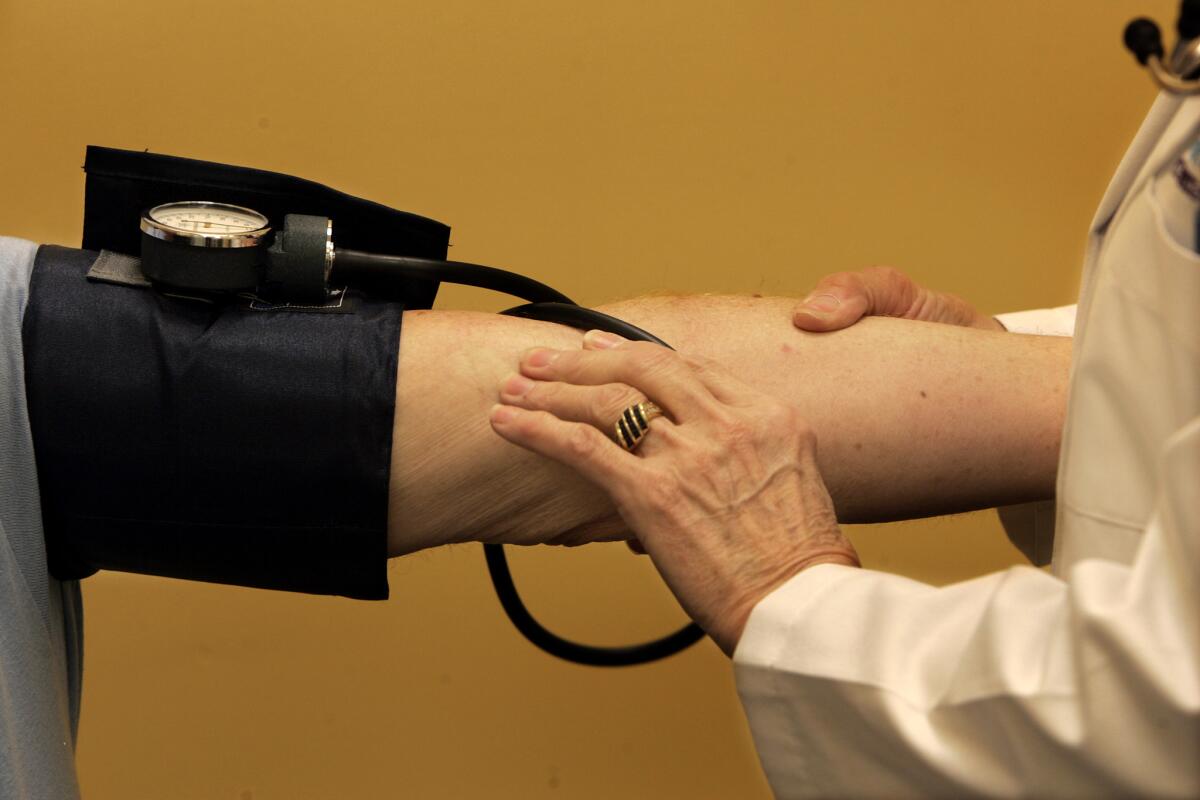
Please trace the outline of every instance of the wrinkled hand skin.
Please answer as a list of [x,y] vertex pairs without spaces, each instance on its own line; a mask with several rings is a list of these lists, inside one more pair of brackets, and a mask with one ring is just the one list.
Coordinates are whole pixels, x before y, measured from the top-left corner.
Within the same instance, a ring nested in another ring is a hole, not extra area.
[[[711,361],[687,358],[655,345],[628,342],[594,332],[587,336],[584,351],[530,350],[521,361],[521,373],[534,383],[519,394],[511,378],[500,387],[502,404],[492,411],[493,428],[504,438],[573,467],[608,491],[618,510],[687,612],[728,655],[733,653],[752,609],[770,592],[808,566],[830,562],[858,566],[857,554],[838,526],[834,506],[818,469],[816,436],[796,408],[747,386]],[[598,409],[611,404],[611,383],[626,384],[661,405],[669,418],[654,419],[636,455],[626,453],[585,419],[591,415],[580,411],[589,401]],[[564,384],[578,384],[572,391],[562,391]]]
[[619,511],[693,618],[728,655],[734,651],[752,609],[773,590],[807,567],[829,562],[858,566],[858,557],[838,525],[832,503],[816,466],[816,438],[795,411],[773,401],[768,407],[714,418],[702,431],[691,427],[661,425],[653,431],[655,459],[644,480],[626,485],[615,497]]

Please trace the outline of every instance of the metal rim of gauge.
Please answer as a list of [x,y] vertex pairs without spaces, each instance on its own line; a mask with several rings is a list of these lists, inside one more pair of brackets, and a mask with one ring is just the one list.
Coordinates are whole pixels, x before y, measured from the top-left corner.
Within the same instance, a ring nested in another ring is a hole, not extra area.
[[259,246],[270,231],[268,219],[261,213],[245,207],[211,201],[176,201],[155,206],[142,215],[140,227],[144,233],[159,240],[206,248],[242,248]]

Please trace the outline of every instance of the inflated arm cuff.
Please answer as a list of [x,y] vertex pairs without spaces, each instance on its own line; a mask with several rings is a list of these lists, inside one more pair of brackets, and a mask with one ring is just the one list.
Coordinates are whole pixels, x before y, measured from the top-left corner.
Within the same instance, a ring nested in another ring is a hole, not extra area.
[[80,578],[102,568],[222,583],[371,599],[386,598],[388,491],[401,307],[348,293],[332,308],[319,311],[269,307],[259,303],[212,304],[87,279],[96,252],[45,246],[38,252],[23,329],[27,390],[51,571],[61,578]]

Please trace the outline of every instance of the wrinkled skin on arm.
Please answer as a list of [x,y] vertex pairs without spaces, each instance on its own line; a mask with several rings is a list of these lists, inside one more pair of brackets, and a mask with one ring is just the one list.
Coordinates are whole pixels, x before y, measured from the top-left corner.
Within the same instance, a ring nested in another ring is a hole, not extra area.
[[[845,330],[811,334],[792,326],[792,299],[699,296],[638,299],[599,308],[655,333],[677,349],[717,360],[750,385],[795,405],[816,433],[820,469],[842,522],[880,521],[950,513],[1053,496],[1071,343],[1058,337],[1033,337],[886,318],[868,318]],[[552,324],[470,312],[419,311],[406,313],[400,352],[392,464],[389,545],[392,556],[456,541],[574,544],[626,536],[607,496],[575,473],[502,440],[489,427],[488,412],[497,399],[497,386],[515,370],[521,353],[532,347],[578,348],[583,332]],[[613,395],[613,415],[638,395]]]

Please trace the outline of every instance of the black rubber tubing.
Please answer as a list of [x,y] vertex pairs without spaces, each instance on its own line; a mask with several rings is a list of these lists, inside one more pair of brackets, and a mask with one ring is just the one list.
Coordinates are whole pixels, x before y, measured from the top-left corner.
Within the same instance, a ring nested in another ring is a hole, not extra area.
[[[374,254],[338,248],[335,253],[333,276],[353,284],[356,277],[365,277],[376,282],[397,278],[441,281],[490,289],[525,299],[530,303],[505,310],[501,314],[563,324],[582,329],[599,329],[633,340],[649,341],[667,347],[661,339],[623,320],[577,305],[566,296],[545,284],[508,271],[476,264]],[[498,544],[483,544],[490,577],[502,607],[511,622],[526,639],[546,653],[570,662],[594,666],[614,667],[644,664],[677,654],[702,638],[705,632],[694,623],[689,623],[670,635],[636,645],[604,647],[579,644],[561,637],[541,625],[526,608],[515,586],[503,547]]]
[[[705,632],[694,623],[689,623],[666,637],[634,645],[610,647],[583,645],[565,639],[551,632],[534,619],[522,602],[514,584],[502,545],[485,544],[484,548],[488,569],[502,607],[513,624],[527,639],[545,652],[571,662],[595,666],[617,667],[638,665],[662,659],[682,651],[703,637]],[[620,319],[575,305],[550,302],[529,304],[506,310],[502,314],[559,323],[579,328],[594,328],[617,334],[629,339],[650,341],[667,347],[660,339]]]
[[533,302],[556,302],[574,304],[568,297],[546,285],[524,276],[496,268],[470,263],[376,254],[336,248],[331,279],[355,283],[355,279],[382,280],[398,277],[422,280],[432,280],[467,285],[499,291]]

